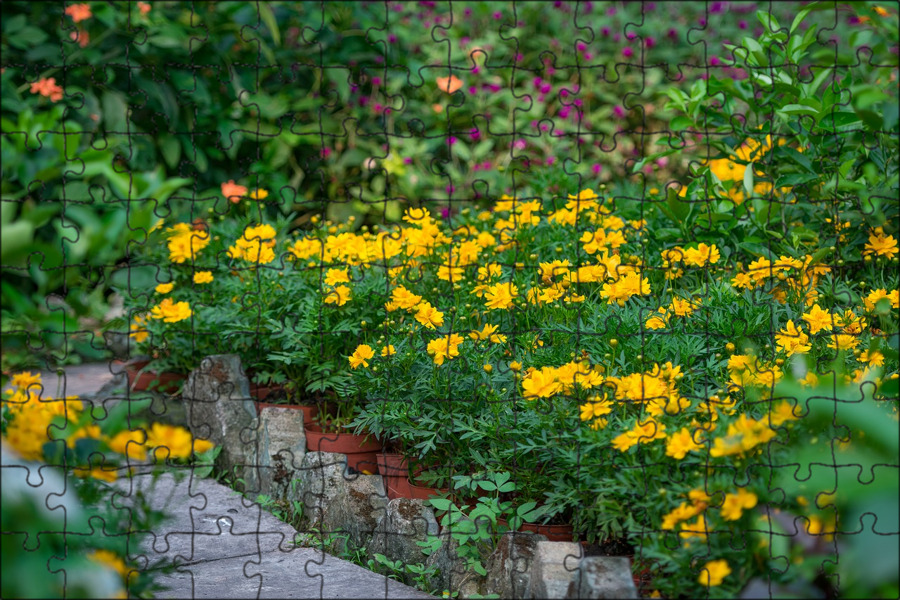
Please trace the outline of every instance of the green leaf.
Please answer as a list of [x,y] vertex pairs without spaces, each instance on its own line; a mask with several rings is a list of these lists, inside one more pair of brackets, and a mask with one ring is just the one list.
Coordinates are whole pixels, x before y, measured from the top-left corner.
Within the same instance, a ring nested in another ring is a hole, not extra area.
[[682,224],[691,212],[691,205],[679,196],[677,191],[673,187],[667,188],[667,199],[666,204],[674,220]]
[[281,41],[280,32],[276,18],[270,5],[268,2],[263,2],[258,4],[259,12],[261,19],[265,23],[271,34],[275,45],[280,47]]
[[428,502],[435,508],[441,511],[448,511],[452,505],[452,503],[449,499],[441,498],[431,498]]
[[[813,2],[802,9],[795,17],[790,27],[789,32],[792,35],[807,16],[810,12],[814,10],[818,10],[820,2],[816,1],[818,2]],[[811,29],[815,29],[812,26]]]
[[743,186],[748,198],[752,197],[754,188],[754,163],[750,162],[746,167],[745,172],[743,179]]
[[102,117],[108,133],[113,132],[123,134],[127,134],[127,129],[128,107],[123,94],[121,92],[109,90],[105,92],[102,97]]
[[160,142],[160,150],[166,163],[170,169],[175,169],[179,163],[181,155],[181,146],[178,140],[174,136],[168,135],[162,138]]

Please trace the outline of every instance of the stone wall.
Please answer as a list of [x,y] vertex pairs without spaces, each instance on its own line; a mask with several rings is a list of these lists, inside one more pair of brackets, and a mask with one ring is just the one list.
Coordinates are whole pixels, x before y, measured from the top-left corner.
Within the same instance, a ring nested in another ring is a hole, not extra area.
[[[400,498],[388,501],[381,475],[349,474],[346,455],[307,451],[301,411],[276,407],[263,409],[259,415],[249,392],[249,382],[235,354],[205,357],[200,367],[190,374],[183,391],[187,422],[193,433],[223,447],[216,466],[244,481],[243,491],[253,498],[254,493],[266,493],[278,500],[302,503],[305,527],[333,540],[346,540],[356,547],[365,547],[370,557],[377,553],[407,564],[425,563],[440,570],[431,583],[434,588],[458,591],[460,599],[495,593],[502,598],[637,598],[628,559],[619,557],[584,557],[580,543],[548,542],[544,536],[527,533],[506,533],[484,562],[488,575],[480,576],[466,567],[456,554],[457,543],[446,530],[442,532],[433,510],[421,500]],[[424,542],[429,535],[441,535],[443,544],[428,557],[415,542]],[[334,546],[328,550],[341,553],[342,548]]]

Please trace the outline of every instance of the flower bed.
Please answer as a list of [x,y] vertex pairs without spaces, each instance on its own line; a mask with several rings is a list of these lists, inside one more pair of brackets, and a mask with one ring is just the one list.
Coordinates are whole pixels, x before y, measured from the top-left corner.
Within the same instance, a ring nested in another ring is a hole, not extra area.
[[[415,482],[454,493],[431,502],[454,527],[468,569],[482,574],[485,553],[503,525],[567,525],[587,544],[621,538],[636,549],[635,562],[661,595],[735,595],[754,576],[784,584],[816,580],[832,594],[835,574],[853,591],[870,585],[841,565],[859,546],[835,560],[843,520],[876,508],[850,483],[814,476],[803,482],[794,470],[841,451],[864,466],[890,459],[896,433],[865,426],[865,437],[843,437],[842,424],[896,420],[898,351],[897,204],[884,200],[897,192],[897,141],[886,124],[858,105],[843,111],[842,93],[861,82],[809,80],[787,66],[802,62],[816,40],[816,27],[784,30],[763,17],[764,32],[730,49],[748,78],[712,77],[669,93],[673,129],[717,134],[702,156],[673,144],[628,165],[645,179],[581,184],[560,167],[534,171],[495,201],[474,201],[455,213],[442,215],[425,201],[404,211],[401,222],[372,226],[310,218],[306,228],[291,227],[293,214],[264,222],[240,211],[205,222],[160,224],[147,253],[171,264],[168,281],[155,287],[152,303],[131,303],[135,337],[163,366],[195,364],[204,345],[233,348],[253,367],[320,397],[319,419],[399,447],[409,462],[442,467],[433,479]],[[668,181],[644,170],[653,161],[673,156],[695,164]],[[774,516],[783,514],[802,521],[801,532],[833,544],[828,550],[797,542],[798,535]],[[805,566],[773,576],[770,563],[779,556]],[[268,190],[235,190],[233,180],[222,192],[264,200]]]

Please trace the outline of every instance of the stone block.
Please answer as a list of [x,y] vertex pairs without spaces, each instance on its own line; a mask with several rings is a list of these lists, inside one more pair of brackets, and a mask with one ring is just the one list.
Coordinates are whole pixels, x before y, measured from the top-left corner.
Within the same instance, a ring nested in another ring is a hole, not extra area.
[[400,560],[407,564],[425,563],[426,556],[416,542],[424,542],[428,535],[438,535],[440,528],[432,509],[424,504],[424,500],[404,498],[396,498],[387,503],[384,513],[377,523],[371,542],[367,546],[369,558],[376,554],[382,554],[392,560]]
[[429,584],[434,590],[457,592],[460,599],[472,598],[481,594],[485,578],[468,568],[465,560],[459,557],[458,553],[459,543],[451,536],[449,531],[442,529],[440,535],[442,542],[440,548],[427,557],[425,563],[427,567],[434,567],[438,570],[438,574],[429,580]]
[[623,557],[592,556],[583,558],[574,577],[569,586],[567,598],[574,598],[594,600],[601,599],[635,599],[639,597],[634,583],[629,558]]
[[258,433],[260,492],[281,499],[288,498],[295,481],[301,477],[302,462],[307,450],[302,411],[287,408],[267,407],[260,411]]
[[529,589],[526,597],[531,598],[558,599],[566,598],[569,590],[570,583],[574,580],[583,552],[581,545],[573,542],[559,542],[541,541],[536,544]]
[[538,542],[547,541],[546,536],[527,532],[508,532],[502,536],[495,549],[489,558],[486,567],[488,572],[485,584],[485,594],[497,594],[500,598],[523,599],[528,592],[534,558]]
[[304,521],[310,529],[315,528],[327,534],[348,534],[351,542],[357,546],[366,546],[375,531],[378,520],[385,514],[387,499],[381,476],[375,475],[348,474],[346,455],[322,452],[307,452],[301,464],[300,481],[295,491],[289,496],[289,500],[300,500],[304,507]]
[[215,464],[233,477],[243,479],[243,491],[250,493],[259,493],[257,420],[255,406],[249,392],[249,383],[237,355],[213,355],[203,359],[199,367],[190,373],[182,391],[186,409],[188,425],[194,435],[211,441],[222,448]]

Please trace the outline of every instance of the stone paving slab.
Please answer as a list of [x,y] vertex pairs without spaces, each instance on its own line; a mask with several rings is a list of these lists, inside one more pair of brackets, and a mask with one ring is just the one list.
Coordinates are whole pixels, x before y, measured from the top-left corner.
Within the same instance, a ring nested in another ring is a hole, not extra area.
[[[195,477],[189,469],[179,482],[171,473],[161,476],[150,495],[154,508],[165,508],[171,519],[159,529],[136,554],[146,556],[150,561],[176,565],[176,572],[159,577],[158,582],[168,589],[158,594],[160,598],[299,598],[334,599],[369,598],[398,599],[425,599],[434,597],[314,548],[295,547],[293,543],[297,531],[227,487],[213,480]],[[122,377],[120,364],[106,362],[65,367],[65,375],[61,378],[54,372],[41,372],[45,395],[75,395],[94,398],[104,387],[109,388]],[[132,480],[121,479],[116,483],[124,495],[113,503],[124,508],[133,494],[133,486],[147,486],[150,480],[148,475],[136,475]]]
[[44,370],[40,371],[42,377],[43,391],[42,396],[48,397],[81,396],[93,396],[105,385],[113,381],[118,374],[125,371],[123,364],[117,361],[109,361],[100,363],[88,363],[80,365],[71,365],[62,368],[64,372],[62,376],[55,371]]
[[[432,596],[314,548],[294,547],[293,542],[296,531],[256,505],[252,504],[229,488],[212,480],[192,478],[189,473],[178,483],[172,475],[162,475],[150,494],[153,506],[165,506],[172,519],[156,531],[156,536],[142,550],[152,563],[176,564],[176,573],[162,576],[157,581],[168,589],[157,596],[161,598],[370,598],[424,599]],[[149,477],[137,476],[135,485],[147,485]]]

